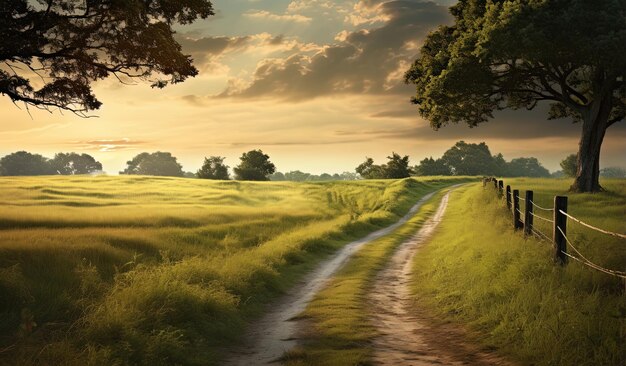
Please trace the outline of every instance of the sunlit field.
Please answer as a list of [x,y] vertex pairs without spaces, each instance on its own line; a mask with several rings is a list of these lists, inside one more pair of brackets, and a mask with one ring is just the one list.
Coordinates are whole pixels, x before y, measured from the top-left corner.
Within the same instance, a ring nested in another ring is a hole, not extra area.
[[[556,265],[552,259],[551,243],[532,237],[525,238],[521,231],[514,232],[510,214],[494,189],[478,184],[453,192],[446,216],[434,238],[414,260],[415,276],[413,286],[418,304],[427,307],[438,317],[466,324],[488,348],[497,349],[524,364],[549,365],[620,365],[626,360],[626,308],[624,283],[619,279],[572,261],[566,266]],[[534,190],[536,203],[546,208],[552,207],[553,195],[567,195],[569,199],[568,213],[599,228],[621,233],[626,232],[626,180],[601,180],[606,192],[595,194],[574,194],[567,192],[571,180],[531,179],[503,179],[515,189]],[[568,220],[567,236],[583,255],[593,262],[607,268],[622,271],[626,270],[626,248],[624,240],[593,231]],[[535,220],[537,228],[552,237],[548,224]],[[551,219],[550,213],[535,212]],[[568,252],[575,254],[569,246]]]
[[396,220],[422,195],[453,182],[450,178],[307,183],[235,182],[214,182],[202,180],[148,177],[100,177],[69,177],[1,178],[0,200],[0,359],[7,364],[52,364],[75,365],[100,364],[216,364],[220,357],[220,348],[238,342],[247,321],[262,312],[263,305],[294,283],[304,271],[343,244]]

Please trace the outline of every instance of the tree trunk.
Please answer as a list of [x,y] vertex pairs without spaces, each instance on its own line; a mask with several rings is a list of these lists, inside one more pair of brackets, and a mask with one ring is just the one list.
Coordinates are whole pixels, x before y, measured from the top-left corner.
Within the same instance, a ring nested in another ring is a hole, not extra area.
[[604,135],[604,131],[583,131],[579,147],[577,163],[577,173],[573,184],[569,190],[579,192],[598,192],[603,190],[599,183],[599,159],[601,146]]
[[583,115],[583,129],[579,145],[579,149],[577,159],[577,171],[575,180],[570,190],[576,192],[598,192],[603,190],[599,183],[600,159],[601,146],[603,141],[612,107],[611,97],[598,101],[587,111]]

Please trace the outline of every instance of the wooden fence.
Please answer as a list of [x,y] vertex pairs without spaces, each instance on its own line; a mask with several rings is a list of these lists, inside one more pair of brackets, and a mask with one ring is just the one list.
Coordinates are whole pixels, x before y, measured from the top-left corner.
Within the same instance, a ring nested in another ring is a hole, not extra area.
[[[587,259],[572,243],[567,236],[567,225],[569,220],[596,231],[626,240],[626,235],[605,230],[586,223],[568,214],[568,196],[554,196],[553,207],[544,207],[537,205],[534,201],[534,191],[526,190],[523,199],[520,195],[520,191],[508,185],[504,189],[504,182],[495,178],[483,178],[483,187],[493,186],[499,197],[506,201],[506,206],[512,214],[512,225],[515,230],[523,230],[525,235],[534,235],[538,238],[552,243],[554,261],[564,266],[571,259],[589,267],[613,276],[624,279],[626,284],[626,272],[605,268]],[[537,228],[534,223],[536,219],[544,221],[551,225],[551,235],[546,235]],[[520,201],[525,202],[523,213],[520,208]],[[542,216],[538,213],[543,212],[551,217]],[[569,247],[571,253],[567,252]]]

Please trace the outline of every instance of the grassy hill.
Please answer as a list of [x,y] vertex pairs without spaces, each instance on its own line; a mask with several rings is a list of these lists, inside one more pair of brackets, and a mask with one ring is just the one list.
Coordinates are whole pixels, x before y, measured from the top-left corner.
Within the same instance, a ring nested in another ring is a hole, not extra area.
[[[522,364],[537,365],[621,365],[626,361],[626,298],[623,281],[572,261],[564,267],[552,263],[551,243],[513,231],[511,215],[493,189],[479,184],[453,192],[448,210],[436,236],[417,256],[414,263],[415,276],[413,285],[418,303],[427,308],[437,317],[469,326],[488,348],[497,349]],[[535,179],[504,179],[515,189],[534,190],[536,203],[547,208],[552,207],[553,195],[565,195],[569,197],[568,212],[579,219],[604,229],[622,233],[626,232],[626,180],[608,180],[601,182],[608,192],[594,194],[574,194],[567,192],[571,180]],[[569,221],[567,233],[569,238],[588,259],[604,267],[624,271],[626,267],[626,244],[624,240],[596,232]],[[534,220],[538,229],[550,235],[549,224]],[[550,213],[537,211],[543,216],[550,218]]]
[[[550,243],[513,231],[510,212],[491,186],[483,189],[482,184],[470,184],[452,191],[446,215],[432,238],[414,257],[412,286],[417,318],[427,318],[434,329],[443,324],[443,332],[425,335],[435,338],[434,344],[439,345],[451,323],[470,339],[486,349],[495,352],[520,365],[622,365],[626,359],[626,296],[622,281],[572,261],[565,268],[553,263]],[[393,233],[360,250],[315,298],[306,310],[307,326],[302,346],[287,353],[285,359],[287,365],[367,365],[372,363],[374,341],[380,334],[372,320],[373,316],[368,301],[375,274],[387,265],[389,257],[398,245],[415,233],[436,207],[440,198],[440,194],[434,197],[414,218]],[[536,204],[551,208],[554,195],[567,195],[569,199],[569,213],[591,224],[616,232],[626,233],[626,180],[607,180],[602,183],[608,191],[598,194],[572,194],[567,192],[571,180],[508,178],[505,183],[522,192],[527,189],[534,190]],[[626,270],[626,243],[621,239],[595,232],[572,222],[568,222],[568,237],[587,258],[607,268]],[[537,218],[535,228],[550,235],[548,225]],[[547,212],[536,212],[550,218]]]
[[418,180],[303,183],[243,182],[215,182],[199,180],[152,177],[103,177],[65,177],[1,178],[0,205],[0,364],[52,364],[75,365],[104,364],[211,364],[219,360],[219,349],[238,340],[246,321],[259,313],[264,305],[295,282],[299,275],[318,260],[347,242],[396,220],[423,194],[453,183],[450,179],[431,178]]

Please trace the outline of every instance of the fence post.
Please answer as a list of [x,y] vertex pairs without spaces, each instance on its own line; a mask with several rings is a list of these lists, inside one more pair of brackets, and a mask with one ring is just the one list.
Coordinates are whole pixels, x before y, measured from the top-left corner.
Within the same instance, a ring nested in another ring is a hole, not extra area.
[[502,197],[504,189],[503,188],[503,182],[504,181],[500,180],[498,182],[498,191],[499,197]]
[[492,180],[494,184],[494,188],[497,189],[498,187],[498,183],[496,179],[497,178],[492,178]]
[[506,187],[506,199],[507,207],[510,212],[511,209],[511,187],[512,186],[508,185]]
[[524,228],[524,223],[521,221],[520,216],[519,192],[519,191],[520,190],[513,190],[512,194],[513,196],[513,208],[514,226],[515,230]]
[[[554,201],[554,209],[553,218],[554,222],[553,231],[553,240],[555,260],[563,265],[567,263],[566,250],[566,241],[565,236],[567,232],[566,229],[567,217],[560,211],[567,212],[568,197],[564,196],[555,196]],[[562,231],[558,230],[559,227]]]
[[533,201],[533,191],[526,191],[525,196],[525,200],[524,223],[524,231],[525,235],[531,235],[533,226],[533,215],[532,217],[533,210],[533,206],[531,202]]

